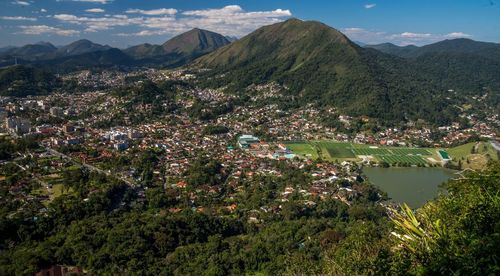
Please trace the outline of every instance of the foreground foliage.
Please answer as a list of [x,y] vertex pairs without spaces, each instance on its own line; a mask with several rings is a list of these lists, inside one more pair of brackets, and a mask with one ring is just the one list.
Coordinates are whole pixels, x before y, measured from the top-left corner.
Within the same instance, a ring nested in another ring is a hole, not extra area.
[[325,273],[339,275],[371,274],[426,275],[493,275],[499,273],[499,258],[498,249],[500,245],[500,162],[490,163],[487,170],[480,173],[474,172],[466,173],[458,179],[450,181],[445,185],[447,192],[414,212],[405,204],[398,210],[392,210],[390,217],[394,226],[380,234],[381,230],[365,224],[355,226],[355,232],[331,249],[325,267]]
[[[75,171],[64,176],[71,186],[73,192],[59,196],[47,206],[16,201],[8,192],[9,181],[0,181],[2,200],[0,222],[0,272],[10,275],[31,275],[41,268],[56,264],[78,265],[93,273],[101,274],[224,275],[231,274],[262,273],[272,275],[377,275],[386,274],[409,275],[490,275],[498,273],[498,259],[500,216],[499,191],[500,181],[500,162],[494,162],[483,172],[466,173],[459,179],[446,184],[447,193],[414,212],[405,206],[386,215],[386,209],[377,204],[376,190],[366,182],[357,188],[366,190],[350,206],[335,200],[323,201],[308,209],[298,200],[291,199],[281,205],[282,213],[262,215],[257,223],[248,221],[247,211],[276,201],[276,191],[288,184],[307,181],[301,171],[291,171],[282,178],[258,177],[247,182],[244,194],[238,203],[240,209],[234,213],[198,212],[189,207],[189,199],[163,193],[161,188],[151,188],[141,201],[133,189],[117,181],[95,173]],[[220,168],[216,162],[207,160],[194,165],[187,178],[191,184],[217,182],[213,176]],[[181,212],[168,212],[170,206],[182,206]],[[42,208],[47,208],[43,215],[34,215]]]

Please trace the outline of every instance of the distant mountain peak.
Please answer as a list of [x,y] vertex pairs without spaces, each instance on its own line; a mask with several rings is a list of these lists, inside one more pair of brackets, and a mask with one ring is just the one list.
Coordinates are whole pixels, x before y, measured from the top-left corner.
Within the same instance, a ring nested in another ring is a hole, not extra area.
[[290,19],[285,20],[285,23],[297,23],[304,22],[303,20],[293,17],[292,18],[288,18]]
[[167,53],[171,52],[180,53],[205,52],[212,51],[218,48],[230,43],[224,36],[214,32],[197,28],[194,28],[191,30],[174,37],[163,44],[162,47]]
[[80,39],[58,49],[56,53],[59,56],[78,55],[91,52],[107,50],[111,48],[111,47],[98,44],[95,43],[87,39]]
[[45,41],[40,41],[32,45],[40,45],[49,47],[53,47],[56,48],[52,43]]
[[304,21],[293,18],[282,22],[262,27],[250,34],[232,43],[228,46],[220,49],[200,59],[198,63],[210,66],[236,66],[240,63],[265,59],[275,60],[276,59],[289,59],[293,67],[302,65],[309,58],[316,58],[322,55],[326,49],[336,50],[342,48],[347,53],[351,54],[356,52],[359,46],[350,41],[347,37],[337,30],[317,21]]
[[186,32],[178,35],[170,39],[161,45],[154,45],[146,43],[127,48],[123,52],[137,60],[142,60],[143,62],[150,63],[162,64],[170,66],[178,66],[190,61],[198,57],[230,43],[230,41],[224,36],[214,32],[198,28],[194,28]]

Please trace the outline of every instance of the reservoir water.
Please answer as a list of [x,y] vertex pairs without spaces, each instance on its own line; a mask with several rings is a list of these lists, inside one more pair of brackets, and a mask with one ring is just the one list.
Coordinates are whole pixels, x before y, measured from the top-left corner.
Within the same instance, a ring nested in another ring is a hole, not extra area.
[[440,168],[417,168],[413,167],[405,168],[389,168],[365,167],[363,170],[368,177],[370,182],[377,186],[382,190],[386,192],[393,201],[400,203],[406,202],[410,207],[415,208],[420,207],[428,201],[435,198],[438,194],[440,184],[456,176],[452,170]]

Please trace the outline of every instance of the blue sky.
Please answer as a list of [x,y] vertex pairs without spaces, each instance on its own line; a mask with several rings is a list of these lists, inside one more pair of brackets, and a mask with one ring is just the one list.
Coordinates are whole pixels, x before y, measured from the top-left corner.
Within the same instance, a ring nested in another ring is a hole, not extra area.
[[317,20],[340,30],[353,40],[371,44],[385,42],[390,42],[400,45],[416,44],[421,45],[445,39],[463,37],[484,41],[500,42],[500,0],[373,0],[368,1],[350,0],[264,0],[242,0],[238,1],[212,0],[71,0],[0,0],[0,47],[10,45],[20,45],[42,41],[49,41],[57,45],[63,45],[78,39],[86,38],[98,43],[107,44],[117,47],[124,47],[146,42],[159,44],[171,37],[195,27],[215,31],[225,35],[241,37],[261,26],[285,20],[291,17],[307,20]]

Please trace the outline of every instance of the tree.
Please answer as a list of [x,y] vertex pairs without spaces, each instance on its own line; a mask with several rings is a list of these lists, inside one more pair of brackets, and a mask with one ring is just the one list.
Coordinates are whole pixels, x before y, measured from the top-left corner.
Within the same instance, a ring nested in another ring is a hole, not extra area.
[[440,196],[437,200],[428,204],[414,212],[407,206],[403,205],[400,211],[392,210],[392,217],[396,230],[393,234],[397,249],[395,267],[404,274],[421,274],[434,275],[438,274],[475,275],[492,275],[498,272],[499,253],[500,241],[497,236],[500,226],[500,162],[494,162],[489,165],[485,172],[481,173],[473,172],[466,173],[462,178],[449,181],[446,185],[448,193]]

